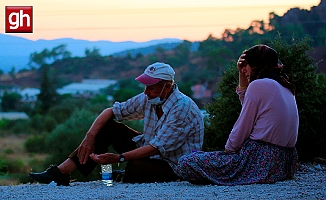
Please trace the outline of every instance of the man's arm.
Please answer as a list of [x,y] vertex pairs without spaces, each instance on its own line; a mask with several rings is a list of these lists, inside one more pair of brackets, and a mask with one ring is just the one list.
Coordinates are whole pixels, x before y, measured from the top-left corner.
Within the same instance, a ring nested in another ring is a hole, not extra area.
[[95,120],[87,133],[87,135],[91,135],[91,136],[95,137],[96,135],[99,131],[109,119],[111,119],[114,115],[112,108],[108,108],[104,110]]
[[99,131],[109,119],[111,119],[114,115],[112,109],[113,108],[107,108],[96,118],[86,135],[84,139],[80,145],[78,151],[78,155],[79,161],[81,164],[85,164],[90,154],[93,153],[94,149],[94,145],[95,141],[94,142],[95,137]]
[[[136,159],[149,157],[155,155],[159,153],[159,151],[155,148],[150,145],[146,145],[146,146],[141,147],[128,152],[123,153],[123,157],[124,156],[126,161],[132,160]],[[92,159],[96,162],[100,164],[117,163],[118,163],[120,158],[119,154],[107,153],[103,154],[98,154],[100,155],[95,154],[91,154],[90,157]]]
[[155,148],[150,145],[146,145],[146,146],[141,147],[125,153],[122,155],[124,156],[126,160],[132,160],[142,158],[149,157],[155,155],[157,155],[159,153],[158,149]]

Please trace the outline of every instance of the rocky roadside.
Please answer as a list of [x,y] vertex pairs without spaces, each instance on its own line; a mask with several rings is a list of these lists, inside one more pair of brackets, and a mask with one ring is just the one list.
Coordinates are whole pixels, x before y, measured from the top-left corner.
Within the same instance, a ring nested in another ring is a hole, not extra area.
[[166,183],[132,184],[116,183],[111,187],[104,186],[101,181],[85,182],[73,182],[69,187],[40,184],[23,184],[15,186],[0,186],[0,199],[89,199],[223,199],[312,199],[326,199],[326,164],[316,163],[303,163],[296,173],[294,179],[270,184],[259,184],[235,186],[223,186],[209,185],[201,186],[191,184],[185,181]]

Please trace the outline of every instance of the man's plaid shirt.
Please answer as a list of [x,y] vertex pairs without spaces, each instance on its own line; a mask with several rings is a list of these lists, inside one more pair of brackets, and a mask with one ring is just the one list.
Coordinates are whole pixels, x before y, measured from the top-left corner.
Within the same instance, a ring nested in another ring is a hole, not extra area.
[[152,157],[163,159],[169,162],[172,168],[181,156],[192,152],[192,150],[201,150],[203,142],[204,132],[204,123],[203,116],[198,107],[191,98],[188,97],[179,91],[176,85],[173,92],[162,106],[163,114],[159,120],[157,117],[154,106],[147,102],[147,96],[143,93],[140,94],[122,103],[116,102],[113,106],[113,111],[117,120],[121,121],[124,120],[144,120],[144,125],[143,134],[137,136],[133,139],[139,147],[147,145],[150,145],[159,150],[160,154]]

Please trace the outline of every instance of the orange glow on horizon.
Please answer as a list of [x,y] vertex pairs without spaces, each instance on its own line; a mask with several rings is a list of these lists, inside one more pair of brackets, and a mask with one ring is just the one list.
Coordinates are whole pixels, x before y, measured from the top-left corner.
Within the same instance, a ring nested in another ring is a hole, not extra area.
[[[162,1],[136,0],[92,0],[94,1],[72,0],[68,1],[62,0],[51,0],[47,1],[29,0],[2,0],[1,5],[5,6],[10,5],[28,5],[33,6],[34,28],[34,32],[30,34],[10,34],[15,36],[22,37],[33,40],[44,39],[48,40],[62,38],[69,38],[89,40],[93,41],[102,40],[107,40],[115,42],[129,40],[139,42],[165,38],[177,38],[192,41],[201,41],[207,38],[211,34],[215,37],[220,38],[225,29],[247,28],[253,20],[263,20],[268,23],[269,12],[274,12],[278,15],[282,16],[285,12],[291,8],[297,7],[309,10],[312,6],[316,6],[321,2],[314,0],[289,0],[285,2],[280,0],[275,0],[272,2],[265,2],[258,0],[249,0],[245,2],[240,0],[229,0],[226,2],[219,2],[212,0],[201,0],[200,2],[193,0],[168,0]],[[0,16],[0,32],[4,34],[4,8]]]

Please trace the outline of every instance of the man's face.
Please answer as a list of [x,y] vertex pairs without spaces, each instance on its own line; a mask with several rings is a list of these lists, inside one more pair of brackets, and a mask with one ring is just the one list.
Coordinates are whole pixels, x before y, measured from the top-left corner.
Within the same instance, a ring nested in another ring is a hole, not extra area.
[[160,96],[161,99],[163,99],[165,95],[166,92],[164,92],[164,88],[165,84],[163,84],[159,82],[160,83],[154,84],[156,85],[147,86],[145,87],[144,94],[146,94],[150,100],[151,99],[155,98],[159,96]]

